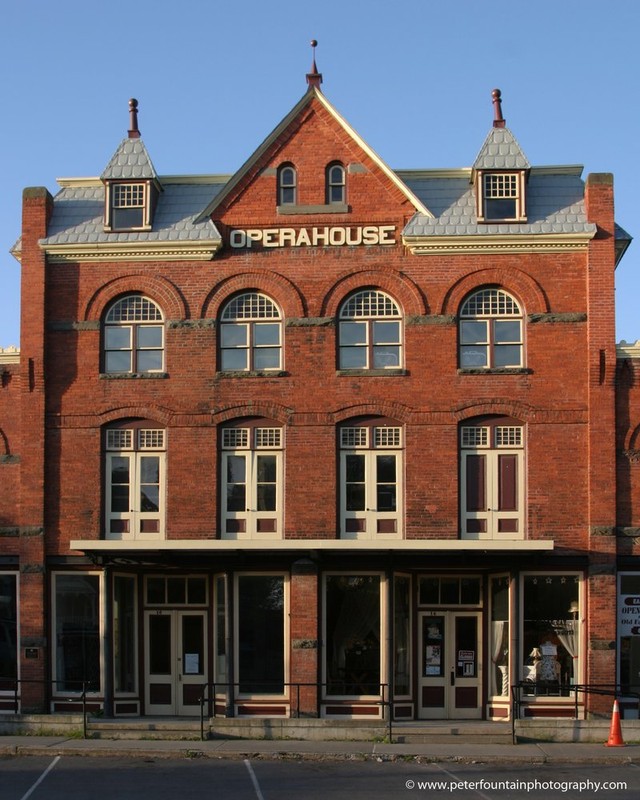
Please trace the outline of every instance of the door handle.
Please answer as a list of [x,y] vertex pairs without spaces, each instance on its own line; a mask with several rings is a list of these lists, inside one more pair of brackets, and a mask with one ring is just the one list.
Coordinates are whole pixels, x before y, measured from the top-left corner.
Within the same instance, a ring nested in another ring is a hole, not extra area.
[[455,672],[453,668],[452,668],[450,672],[450,685],[453,686],[455,685]]

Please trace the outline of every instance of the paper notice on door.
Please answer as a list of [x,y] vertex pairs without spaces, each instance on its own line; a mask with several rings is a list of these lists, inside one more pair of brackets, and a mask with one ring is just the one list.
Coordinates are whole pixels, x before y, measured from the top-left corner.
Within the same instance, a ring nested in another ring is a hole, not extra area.
[[184,674],[200,674],[199,661],[199,653],[185,653],[184,658]]

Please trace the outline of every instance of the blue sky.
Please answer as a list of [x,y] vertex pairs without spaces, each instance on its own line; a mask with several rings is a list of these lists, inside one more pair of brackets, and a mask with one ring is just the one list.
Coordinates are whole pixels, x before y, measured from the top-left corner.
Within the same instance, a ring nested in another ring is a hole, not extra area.
[[476,0],[399,2],[392,0],[236,0],[227,3],[216,0],[7,0],[0,10],[0,99],[3,119],[0,135],[0,347],[19,343],[19,265],[8,252],[20,233],[21,193],[25,186],[45,186],[54,194],[57,176],[99,176],[128,129],[128,98],[138,97],[140,130],[159,174],[234,173],[304,93],[311,60],[310,39],[318,39],[316,58],[326,96],[383,160],[395,169],[471,166],[492,122],[491,89],[501,88],[505,120],[533,165],[583,163],[585,172],[614,172],[617,222],[636,238],[617,271],[617,339],[640,340],[640,318],[637,312],[640,277],[640,63],[640,4],[635,0]]

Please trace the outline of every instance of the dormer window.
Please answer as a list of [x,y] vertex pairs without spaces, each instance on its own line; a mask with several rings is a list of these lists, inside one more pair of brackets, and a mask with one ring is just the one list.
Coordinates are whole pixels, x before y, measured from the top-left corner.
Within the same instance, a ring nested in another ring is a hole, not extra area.
[[478,218],[482,221],[518,221],[526,219],[524,196],[524,171],[516,172],[483,172],[479,184],[480,190],[478,200]]
[[107,182],[105,229],[109,231],[120,231],[147,230],[151,228],[152,203],[157,193],[149,182]]

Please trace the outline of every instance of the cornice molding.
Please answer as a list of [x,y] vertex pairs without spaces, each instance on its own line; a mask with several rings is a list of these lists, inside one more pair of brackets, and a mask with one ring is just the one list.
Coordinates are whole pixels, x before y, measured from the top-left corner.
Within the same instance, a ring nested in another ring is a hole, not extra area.
[[540,251],[547,252],[560,252],[568,250],[586,250],[593,236],[592,232],[583,234],[557,234],[553,235],[517,234],[462,236],[458,235],[446,236],[402,236],[402,243],[415,255],[469,254],[478,253],[515,253]]
[[72,244],[40,244],[41,248],[46,254],[50,263],[145,261],[149,260],[158,261],[188,260],[193,261],[210,261],[222,247],[222,240],[165,242],[120,242]]

